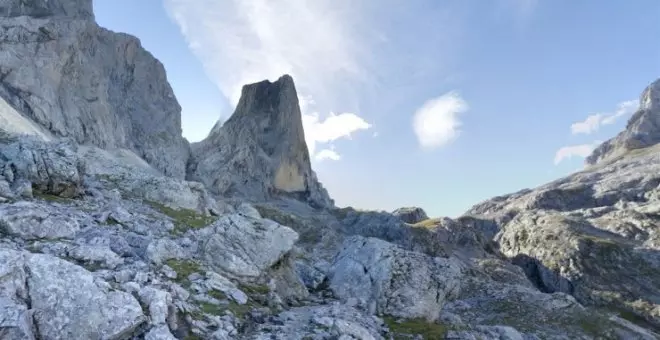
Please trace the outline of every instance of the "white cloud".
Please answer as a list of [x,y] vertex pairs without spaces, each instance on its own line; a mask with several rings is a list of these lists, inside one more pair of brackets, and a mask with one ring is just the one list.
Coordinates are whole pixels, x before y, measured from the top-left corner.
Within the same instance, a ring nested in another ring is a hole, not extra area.
[[351,13],[351,2],[346,0],[341,1],[321,0],[316,1],[288,0],[164,0],[167,11],[180,28],[194,53],[200,58],[209,76],[234,105],[238,102],[242,86],[266,79],[275,80],[285,73],[293,77],[300,92],[318,99],[334,85],[339,77],[359,79],[365,76],[365,50],[360,40],[360,34],[354,28],[359,13]]
[[341,159],[341,157],[338,153],[331,149],[324,149],[320,151],[315,155],[315,159],[318,161],[328,160],[332,160],[337,161]]
[[329,142],[349,135],[353,132],[370,128],[369,124],[355,113],[332,115],[321,122],[318,112],[327,113],[339,107],[352,107],[351,88],[366,83],[371,75],[368,71],[370,58],[364,37],[367,33],[358,30],[359,23],[364,27],[365,15],[369,13],[365,7],[348,0],[164,0],[165,7],[171,18],[180,28],[192,51],[202,62],[207,74],[233,105],[237,105],[243,85],[267,79],[275,80],[284,74],[290,74],[294,79],[299,96],[308,146],[313,156],[316,143]]
[[413,120],[413,128],[420,144],[423,148],[430,149],[436,148],[449,143],[459,136],[461,123],[458,116],[469,109],[468,105],[457,92],[452,91],[441,96],[427,101],[424,105],[415,112]]
[[352,133],[362,130],[371,129],[371,125],[354,113],[345,113],[337,114],[331,113],[325,120],[320,120],[318,113],[303,115],[303,124],[306,141],[311,155],[315,154],[316,143],[327,143],[332,142],[341,138],[350,138]]
[[556,152],[554,160],[555,166],[565,160],[575,157],[585,158],[590,155],[593,150],[600,144],[603,143],[600,141],[595,141],[590,144],[583,144],[579,145],[567,146],[561,148]]
[[599,113],[590,115],[583,121],[572,124],[571,129],[572,134],[589,134],[598,131],[602,125],[607,125],[612,124],[622,117],[630,114],[634,112],[638,109],[639,104],[638,100],[630,100],[628,101],[622,102],[617,105],[617,109],[613,112],[607,113]]

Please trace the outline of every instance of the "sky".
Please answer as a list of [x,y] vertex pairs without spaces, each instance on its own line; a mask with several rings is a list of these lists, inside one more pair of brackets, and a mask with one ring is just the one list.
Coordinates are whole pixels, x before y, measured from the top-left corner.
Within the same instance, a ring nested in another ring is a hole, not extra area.
[[660,1],[482,0],[94,0],[96,18],[100,26],[138,36],[144,47],[164,64],[169,81],[182,108],[183,135],[191,142],[202,140],[218,120],[224,121],[233,113],[242,85],[289,74],[294,78],[300,100],[307,144],[312,156],[312,166],[338,206],[389,211],[404,206],[422,206],[430,216],[459,216],[473,205],[491,197],[534,187],[582,169],[584,159],[596,145],[621,131],[636,108],[641,91],[660,75]]

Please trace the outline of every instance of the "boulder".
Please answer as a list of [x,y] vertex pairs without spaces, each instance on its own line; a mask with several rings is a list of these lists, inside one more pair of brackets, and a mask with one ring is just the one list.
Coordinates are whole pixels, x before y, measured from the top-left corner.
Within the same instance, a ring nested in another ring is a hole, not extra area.
[[275,264],[287,253],[291,250],[298,239],[298,234],[290,228],[267,219],[256,219],[237,214],[223,215],[212,226],[196,231],[194,237],[199,241],[201,256],[205,263],[218,272],[225,273],[241,277],[256,277]]
[[329,287],[335,295],[344,301],[354,299],[372,314],[384,314],[407,318],[425,318],[431,321],[436,320],[445,302],[455,297],[460,290],[461,264],[453,258],[435,258],[419,253],[407,251],[393,244],[374,238],[352,237],[345,241],[329,271]]
[[418,207],[403,207],[393,211],[392,214],[399,217],[402,221],[406,223],[413,224],[426,220],[429,218],[423,209]]
[[[0,275],[3,279],[3,283],[0,287],[0,300],[13,303],[15,315],[25,315],[26,319],[25,328],[13,327],[14,331],[19,331],[28,334],[27,327],[31,321],[34,326],[33,333],[44,339],[128,339],[140,331],[146,320],[138,301],[128,293],[112,290],[108,284],[97,279],[85,269],[70,263],[48,255],[28,253],[5,249],[0,249]],[[20,306],[31,308],[32,318],[25,314],[25,307]],[[0,335],[4,331],[0,327]]]

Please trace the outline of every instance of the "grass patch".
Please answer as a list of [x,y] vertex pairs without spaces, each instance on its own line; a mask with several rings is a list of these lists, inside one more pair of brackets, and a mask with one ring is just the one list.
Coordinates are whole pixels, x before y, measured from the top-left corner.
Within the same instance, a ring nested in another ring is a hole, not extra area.
[[193,261],[187,260],[182,260],[170,259],[164,262],[170,267],[177,273],[177,277],[175,281],[185,287],[189,287],[191,283],[188,279],[188,276],[194,273],[197,273],[201,271],[199,264]]
[[67,198],[62,197],[37,191],[33,191],[33,196],[36,198],[46,201],[56,203],[68,204],[72,203],[73,199]]
[[216,290],[210,290],[209,292],[208,290],[208,295],[218,300],[222,300],[227,299],[227,297],[223,292]]
[[213,223],[217,218],[210,216],[206,216],[194,210],[185,208],[175,209],[154,201],[144,201],[153,208],[159,211],[172,219],[174,226],[174,228],[171,233],[177,235],[182,234],[191,229],[201,229]]
[[265,295],[269,293],[270,292],[270,288],[266,285],[246,284],[239,284],[238,288],[244,292],[248,295],[255,294]]
[[413,225],[414,227],[431,228],[435,227],[440,223],[440,219],[434,218],[430,219],[427,219],[414,224]]
[[431,323],[422,318],[412,319],[405,319],[401,320],[391,317],[384,317],[383,319],[386,324],[392,333],[395,340],[409,339],[409,335],[419,335],[425,340],[434,340],[445,339],[448,331],[447,327],[438,323]]
[[208,314],[219,316],[223,314],[222,312],[226,310],[228,308],[224,308],[224,306],[214,304],[205,302],[201,302],[199,306],[202,312]]

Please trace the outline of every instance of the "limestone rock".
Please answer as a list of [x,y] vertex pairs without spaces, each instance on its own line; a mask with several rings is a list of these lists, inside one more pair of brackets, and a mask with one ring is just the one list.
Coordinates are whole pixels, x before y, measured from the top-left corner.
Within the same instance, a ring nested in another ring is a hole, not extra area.
[[75,235],[81,228],[79,221],[75,215],[72,216],[52,208],[47,205],[30,202],[19,202],[0,206],[0,233],[16,236],[26,240],[47,239],[59,239],[64,238],[73,239]]
[[130,294],[111,290],[108,285],[98,281],[86,270],[70,263],[47,255],[25,253],[0,248],[0,271],[3,283],[0,289],[0,296],[5,299],[9,299],[16,304],[29,306],[34,312],[33,319],[40,338],[49,339],[78,339],[103,338],[121,339],[130,338],[146,321],[139,304]]
[[436,320],[446,300],[456,297],[460,289],[461,265],[453,259],[432,258],[423,254],[404,250],[390,243],[375,238],[350,237],[344,244],[330,270],[329,277],[329,288],[344,301],[353,298],[369,312],[408,318],[425,318],[429,320]]
[[273,339],[280,340],[326,339],[347,339],[380,340],[386,339],[380,334],[384,333],[385,327],[382,320],[368,315],[354,308],[338,304],[333,305],[302,307],[289,310],[278,315],[269,322],[262,325],[251,335],[250,339],[267,340]]
[[192,180],[202,182],[214,192],[221,195],[243,197],[261,202],[276,195],[291,195],[320,207],[332,207],[333,203],[311,169],[309,153],[305,142],[300,109],[296,90],[292,78],[286,74],[273,83],[266,81],[244,86],[241,98],[233,115],[221,126],[217,126],[204,141],[192,145],[192,158],[189,164],[189,176]]
[[586,164],[593,165],[608,160],[612,160],[625,154],[630,151],[647,147],[660,143],[660,78],[647,87],[643,92],[639,100],[639,108],[629,120],[625,130],[613,138],[603,143],[594,150],[591,155],[586,158]]
[[34,190],[40,193],[66,197],[74,197],[80,195],[83,190],[83,179],[85,172],[85,163],[76,153],[77,148],[74,144],[63,142],[48,143],[29,137],[13,138],[10,143],[0,143],[0,181],[7,186],[4,190],[0,190],[0,195],[5,195],[11,197],[24,195],[25,190],[20,188],[25,182]]
[[298,234],[291,229],[270,220],[249,218],[238,214],[221,216],[212,226],[196,231],[195,237],[200,243],[201,256],[208,265],[220,272],[226,272],[236,276],[255,277],[259,275],[279,261],[285,254],[291,250],[294,244],[298,239]]
[[[0,41],[3,47],[0,53],[0,97],[25,118],[46,130],[54,136],[69,137],[81,144],[90,144],[105,148],[124,148],[131,149],[166,175],[183,179],[189,150],[188,144],[181,136],[181,110],[167,81],[164,68],[151,54],[143,49],[138,39],[129,35],[112,32],[97,26],[92,11],[92,0],[3,0],[0,5],[3,24],[0,28]],[[6,120],[17,120],[13,112],[12,117]]]
[[80,19],[93,19],[94,15],[91,1],[83,0],[60,0],[56,1],[42,0],[34,0],[27,2],[23,0],[2,0],[0,3],[0,17],[8,17],[29,16],[37,18],[50,17],[57,16]]
[[399,217],[404,223],[414,224],[428,219],[427,215],[423,209],[418,207],[404,207],[394,210],[392,214]]

